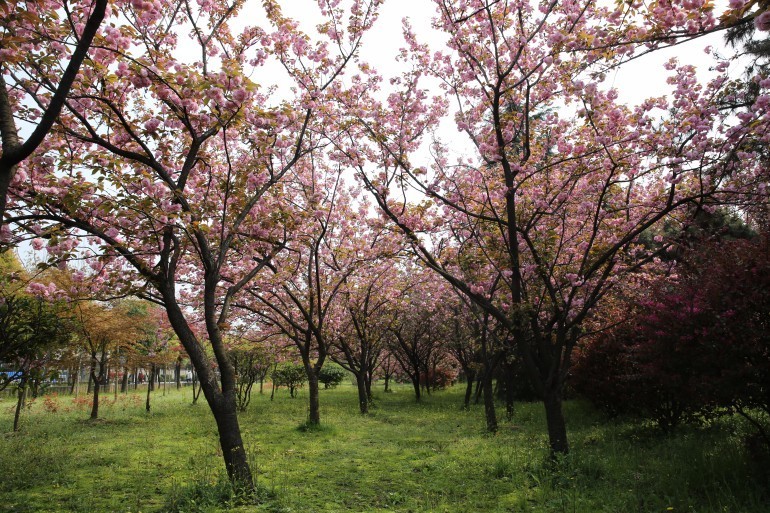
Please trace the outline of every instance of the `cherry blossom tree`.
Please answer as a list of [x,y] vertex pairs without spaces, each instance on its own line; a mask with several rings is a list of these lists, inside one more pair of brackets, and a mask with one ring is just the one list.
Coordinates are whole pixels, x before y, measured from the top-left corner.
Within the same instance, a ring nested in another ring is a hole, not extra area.
[[[639,243],[640,235],[662,222],[686,224],[693,213],[754,189],[767,177],[756,150],[738,144],[750,133],[767,139],[768,113],[762,106],[770,96],[762,93],[737,121],[719,107],[719,100],[729,87],[727,61],[715,62],[715,77],[699,84],[694,67],[671,59],[666,66],[672,93],[627,107],[604,81],[608,71],[640,55],[720,29],[710,4],[700,1],[643,3],[464,1],[436,0],[437,17],[433,24],[448,37],[447,50],[434,52],[405,26],[408,48],[399,56],[407,70],[391,82],[399,88],[378,97],[379,77],[371,73],[366,80],[367,95],[339,99],[356,123],[339,138],[338,151],[358,173],[386,217],[400,229],[424,263],[468,297],[509,333],[511,347],[525,363],[533,383],[544,402],[550,446],[554,453],[566,453],[569,447],[562,406],[563,386],[573,350],[583,334],[583,323],[613,286],[653,263],[657,255]],[[453,243],[452,225],[467,232],[485,263],[478,277],[464,274],[461,260],[440,256]],[[449,145],[426,137],[449,107],[448,98],[453,99],[456,130],[466,135],[475,155],[454,154]],[[444,92],[432,98],[427,81],[438,83]],[[424,194],[418,201],[406,196],[406,189]],[[421,147],[430,151],[431,160],[422,163]],[[740,162],[728,157],[737,149]]]
[[[116,294],[135,293],[162,306],[176,335],[187,352],[216,421],[226,469],[231,480],[249,489],[254,486],[236,415],[236,378],[222,338],[230,320],[232,300],[267,266],[284,245],[289,228],[284,213],[288,205],[280,183],[319,143],[315,135],[337,121],[324,106],[343,91],[342,77],[376,16],[377,2],[318,2],[325,22],[318,26],[315,40],[300,30],[297,23],[283,15],[277,1],[263,1],[266,27],[247,27],[235,34],[231,29],[245,2],[208,1],[195,3],[180,1],[168,2],[116,1],[92,45],[95,49],[67,95],[54,137],[47,138],[32,157],[19,164],[9,202],[9,223],[38,237],[33,244],[60,259],[85,258],[94,270],[94,281],[108,281]],[[14,90],[24,91],[24,98],[11,98],[14,108],[28,118],[35,109],[18,110],[23,101],[40,110],[48,104],[46,93],[53,78],[49,69],[37,69],[32,62],[20,62]],[[273,78],[280,69],[292,86],[278,91],[254,81]],[[64,55],[55,40],[42,39],[40,44],[54,56]]]
[[398,291],[395,286],[392,260],[379,260],[363,267],[356,273],[347,279],[343,293],[344,321],[333,342],[332,359],[356,377],[360,413],[367,414],[373,399],[371,387],[373,378],[380,364],[380,360],[385,350],[389,333],[388,329],[393,319],[393,304],[397,297]]
[[[89,50],[107,10],[108,0],[89,0],[81,2],[64,2],[14,1],[4,2],[0,7],[0,140],[2,144],[2,154],[0,158],[0,226],[3,222],[8,191],[20,163],[32,154],[51,130],[64,105],[68,93]],[[39,109],[33,107],[29,112],[23,112],[21,117],[27,122],[39,120],[26,141],[21,141],[15,118],[16,108],[24,111],[28,108],[17,102],[24,94],[23,88],[19,88],[15,75],[10,90],[5,79],[6,74],[24,73],[28,67],[45,74],[48,78],[44,84],[40,84],[44,90],[37,94],[49,93],[50,97]],[[40,43],[41,39],[56,43],[49,47]],[[48,53],[52,47],[57,53]],[[66,67],[62,67],[62,62],[67,62]]]
[[285,192],[292,201],[291,223],[295,228],[284,244],[285,249],[267,265],[273,274],[271,278],[252,283],[247,289],[252,301],[238,301],[237,306],[256,314],[291,340],[298,350],[308,378],[309,400],[309,425],[320,425],[319,374],[328,356],[340,324],[341,293],[346,282],[367,257],[356,252],[356,245],[366,243],[351,204],[351,195],[346,193],[339,170],[314,161],[313,165],[300,170],[294,179],[285,181]]

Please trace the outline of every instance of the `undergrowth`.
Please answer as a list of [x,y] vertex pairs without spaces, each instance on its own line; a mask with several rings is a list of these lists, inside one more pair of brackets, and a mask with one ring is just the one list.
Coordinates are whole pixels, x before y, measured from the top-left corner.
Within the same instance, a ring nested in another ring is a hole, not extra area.
[[273,401],[256,393],[249,410],[239,418],[256,485],[255,494],[235,490],[225,476],[215,425],[204,402],[192,406],[190,389],[154,395],[152,413],[145,412],[141,402],[130,394],[104,408],[101,422],[86,422],[87,410],[65,395],[36,402],[24,415],[21,432],[12,434],[11,398],[0,400],[0,512],[146,513],[291,512],[619,512],[764,513],[769,510],[767,458],[750,444],[752,430],[738,419],[719,420],[702,427],[685,427],[667,436],[639,421],[608,421],[578,401],[565,404],[572,452],[557,460],[549,457],[542,407],[538,404],[517,404],[513,420],[501,422],[498,434],[485,433],[482,405],[462,410],[462,386],[432,394],[417,403],[408,387],[396,387],[391,394],[378,393],[369,415],[358,414],[357,394],[349,384],[321,392],[321,425],[307,425],[307,391],[294,398],[280,390]]

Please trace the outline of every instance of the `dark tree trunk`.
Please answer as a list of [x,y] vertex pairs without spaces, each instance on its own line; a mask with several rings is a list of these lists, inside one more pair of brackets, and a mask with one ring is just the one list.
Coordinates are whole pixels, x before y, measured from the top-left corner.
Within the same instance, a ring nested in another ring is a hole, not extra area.
[[[227,472],[230,481],[240,488],[251,491],[254,487],[251,471],[242,439],[237,414],[234,393],[231,392],[209,403],[213,413],[218,429],[220,443]],[[209,396],[204,390],[207,400]]]
[[200,382],[199,382],[197,386],[197,392],[196,391],[196,387],[194,384],[193,387],[193,399],[192,403],[194,406],[197,402],[202,390],[202,386]]
[[562,397],[561,386],[556,386],[552,389],[546,388],[544,395],[544,402],[550,446],[552,455],[561,454],[567,454],[569,450],[565,419],[563,414],[562,405],[563,401]]
[[366,377],[360,372],[355,374],[357,386],[359,403],[360,413],[363,414],[368,414],[369,398],[367,392],[366,381]]
[[488,432],[496,432],[498,428],[494,400],[494,393],[492,379],[492,369],[486,364],[482,379],[482,384],[484,403],[485,413],[487,428]]
[[386,373],[384,377],[384,392],[386,393],[390,392],[389,384],[390,380],[390,374],[388,373]]
[[479,404],[481,400],[482,393],[483,387],[483,372],[478,375],[476,381],[476,385],[474,399],[474,404]]
[[128,385],[129,374],[129,370],[127,366],[123,366],[123,376],[121,381],[121,385],[120,392],[123,393],[127,393]]
[[204,309],[206,313],[206,324],[209,341],[214,352],[219,370],[219,376],[212,370],[211,363],[187,322],[176,300],[173,286],[168,286],[163,291],[169,321],[184,347],[198,376],[204,396],[217,424],[222,454],[230,482],[240,491],[254,492],[254,482],[242,439],[236,411],[236,380],[235,371],[228,359],[220,334],[218,325],[212,313],[216,310],[214,291],[218,277],[207,275],[204,297]]
[[70,395],[74,395],[78,384],[80,371],[80,367],[78,366],[77,368],[72,370],[72,373],[70,383]]
[[505,394],[506,416],[507,420],[512,420],[514,413],[514,397],[515,367],[512,363],[505,363],[503,368],[504,372]]
[[[97,353],[93,351],[91,358],[91,372],[90,379],[93,384],[92,407],[90,417],[91,420],[95,420],[98,418],[99,402],[99,397],[102,383],[106,378],[106,349],[101,349],[101,359],[97,358]],[[108,384],[107,386],[107,394],[109,391]]]
[[175,371],[175,377],[176,387],[178,390],[181,389],[181,359],[177,359],[175,366],[174,373]]
[[150,375],[150,379],[148,380],[148,384],[146,398],[146,411],[149,412],[151,411],[151,393],[154,389],[154,378],[156,369],[154,362],[151,367]]
[[469,410],[470,400],[472,395],[475,376],[474,372],[470,370],[465,370],[466,378],[466,388],[464,400],[464,408]]
[[320,416],[319,383],[317,372],[314,371],[309,373],[308,379],[309,397],[309,416],[308,421],[310,425],[320,425]]
[[92,403],[92,407],[90,417],[91,420],[94,420],[98,418],[99,402],[100,383],[96,375],[92,375],[93,387]]
[[25,405],[26,400],[27,378],[25,373],[21,378],[17,392],[17,403],[14,416],[13,429],[14,433],[18,431],[20,426],[20,417],[21,411]]
[[419,379],[419,374],[416,378],[412,377],[413,388],[414,388],[416,399],[419,402],[421,399],[421,389]]
[[366,393],[367,399],[370,404],[373,402],[372,387],[372,377],[371,373],[366,373],[365,376],[365,381]]

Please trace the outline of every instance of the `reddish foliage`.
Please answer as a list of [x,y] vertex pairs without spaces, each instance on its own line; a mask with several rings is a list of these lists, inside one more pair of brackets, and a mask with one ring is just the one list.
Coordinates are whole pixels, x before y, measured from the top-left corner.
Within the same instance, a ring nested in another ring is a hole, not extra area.
[[655,420],[663,429],[670,429],[680,422],[697,418],[718,408],[748,416],[752,408],[770,412],[770,263],[766,241],[742,241],[721,242],[719,248],[709,243],[687,257],[679,282],[661,284],[652,291],[648,299],[639,303],[628,321],[595,337],[580,351],[572,375],[574,388],[608,414],[639,413]]

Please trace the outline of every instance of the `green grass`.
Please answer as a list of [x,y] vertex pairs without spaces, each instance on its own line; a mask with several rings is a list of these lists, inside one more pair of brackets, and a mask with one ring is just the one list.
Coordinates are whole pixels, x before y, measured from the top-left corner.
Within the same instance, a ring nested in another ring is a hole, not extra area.
[[566,412],[573,450],[567,458],[554,462],[548,456],[541,405],[519,403],[512,422],[502,422],[498,435],[485,433],[482,406],[461,410],[461,387],[428,396],[418,405],[406,386],[391,394],[378,393],[374,410],[365,417],[357,413],[357,396],[352,386],[342,386],[335,390],[322,390],[322,427],[308,430],[306,390],[293,400],[281,390],[272,403],[267,396],[254,395],[249,411],[241,416],[241,427],[259,487],[257,498],[235,494],[224,478],[214,422],[205,404],[190,405],[191,392],[154,393],[152,414],[144,413],[143,396],[127,396],[101,410],[104,421],[87,422],[88,411],[65,396],[58,398],[58,412],[48,412],[40,398],[24,415],[21,433],[11,434],[13,400],[0,398],[0,512],[274,512],[423,512],[705,512],[764,513],[770,509],[762,463],[754,463],[742,441],[743,427],[736,421],[718,422],[702,428],[685,427],[667,438],[648,426],[630,422],[607,422],[580,402],[567,403]]

